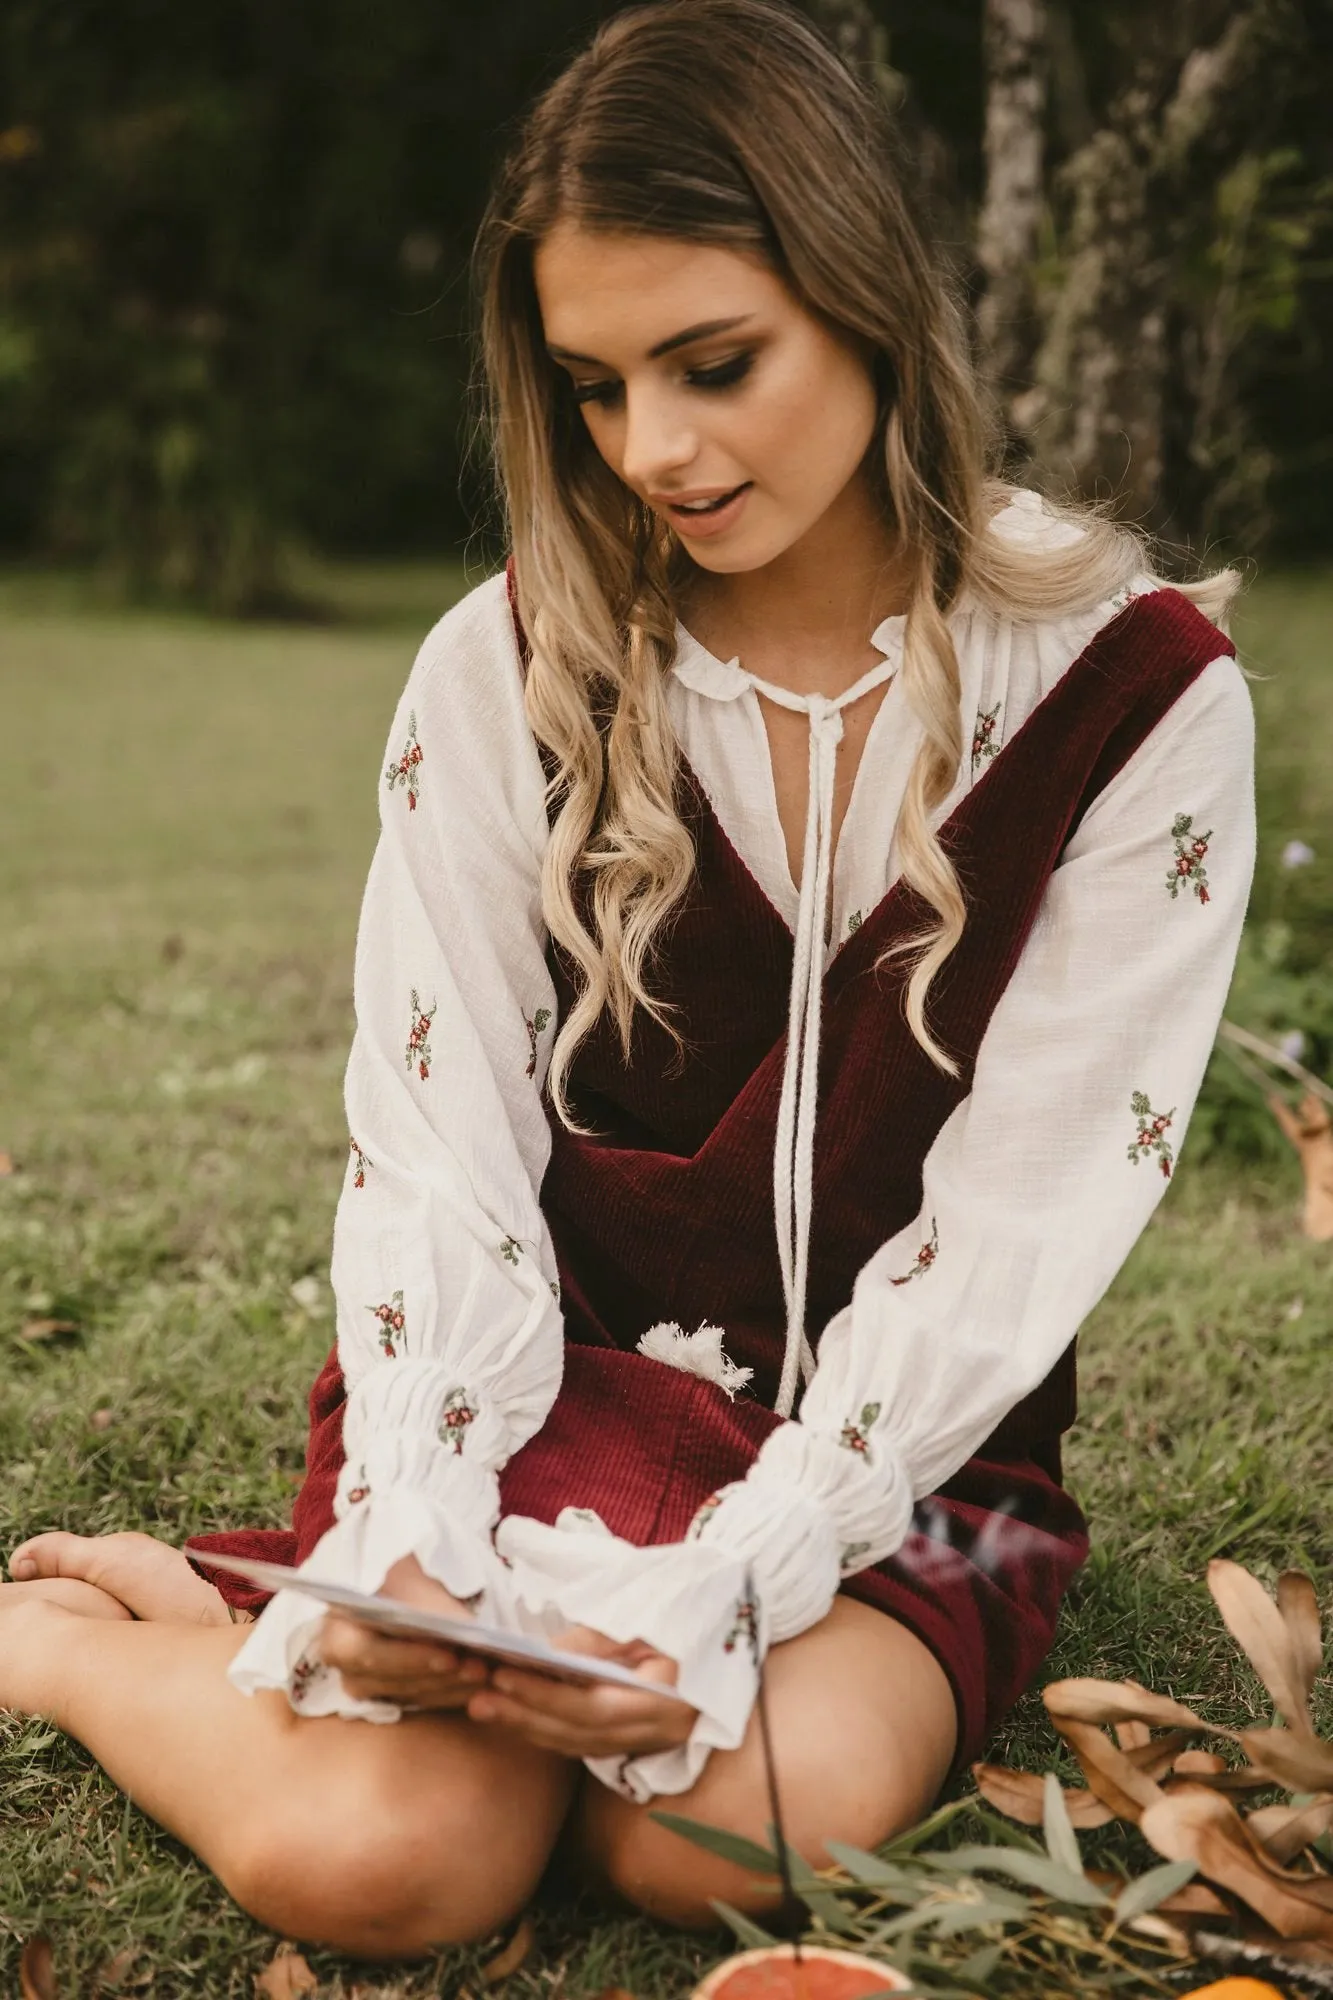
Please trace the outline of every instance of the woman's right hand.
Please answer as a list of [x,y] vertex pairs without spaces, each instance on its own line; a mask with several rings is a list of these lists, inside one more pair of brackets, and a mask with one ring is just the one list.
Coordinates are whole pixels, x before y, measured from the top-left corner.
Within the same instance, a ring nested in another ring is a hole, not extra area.
[[[329,1611],[320,1630],[319,1649],[325,1663],[338,1669],[347,1692],[357,1699],[384,1699],[410,1709],[462,1710],[473,1695],[490,1680],[490,1665],[476,1656],[431,1641],[387,1635]],[[466,1619],[472,1615],[468,1608],[424,1572],[414,1556],[393,1565],[382,1586],[383,1594],[446,1616]]]

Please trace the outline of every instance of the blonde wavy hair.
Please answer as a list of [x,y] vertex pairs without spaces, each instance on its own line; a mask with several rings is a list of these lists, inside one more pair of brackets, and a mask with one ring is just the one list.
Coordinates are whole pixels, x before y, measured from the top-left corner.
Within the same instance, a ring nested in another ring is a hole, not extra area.
[[[1083,530],[1076,542],[1031,547],[990,528],[1017,489],[999,478],[992,425],[970,359],[964,319],[952,282],[908,212],[890,109],[810,21],[782,0],[653,0],[610,18],[534,104],[498,176],[475,243],[482,425],[513,555],[516,604],[532,648],[524,701],[531,729],[557,761],[547,800],[558,800],[541,883],[544,921],[582,976],[553,1048],[547,1086],[565,1127],[583,1134],[565,1093],[575,1050],[609,1007],[627,1061],[636,1004],[685,1045],[644,978],[659,931],[690,884],[696,857],[675,803],[679,753],[666,699],[681,584],[692,565],[668,526],[614,474],[592,444],[567,376],[547,355],[533,272],[534,249],[559,221],[593,232],[643,233],[762,254],[806,306],[873,344],[882,428],[871,458],[877,489],[909,563],[908,608],[900,677],[922,734],[896,829],[902,879],[932,910],[936,921],[880,956],[915,955],[902,1000],[913,1037],[943,1071],[958,1070],[925,1021],[930,982],[964,933],[966,900],[930,817],[953,787],[965,746],[958,661],[946,616],[966,589],[979,606],[1011,620],[1041,620],[1096,606],[1150,566],[1143,537],[1096,508],[1045,504]],[[1184,588],[1207,615],[1221,620],[1239,579],[1227,571]]]

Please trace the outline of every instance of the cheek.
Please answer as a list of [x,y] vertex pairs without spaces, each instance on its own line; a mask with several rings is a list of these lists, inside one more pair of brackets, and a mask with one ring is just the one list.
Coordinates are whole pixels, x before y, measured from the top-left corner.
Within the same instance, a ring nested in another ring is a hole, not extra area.
[[750,460],[758,477],[775,492],[809,499],[831,499],[855,472],[873,436],[877,413],[874,386],[864,372],[840,355],[832,364],[827,357],[799,356],[773,372],[747,421],[751,444]]

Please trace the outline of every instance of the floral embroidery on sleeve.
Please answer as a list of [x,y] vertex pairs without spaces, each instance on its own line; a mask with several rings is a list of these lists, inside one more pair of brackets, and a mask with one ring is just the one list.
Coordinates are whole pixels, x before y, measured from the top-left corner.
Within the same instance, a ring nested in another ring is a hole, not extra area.
[[1213,830],[1200,834],[1193,833],[1193,816],[1186,813],[1177,813],[1171,829],[1175,852],[1175,864],[1166,878],[1166,885],[1173,900],[1177,899],[1181,888],[1193,888],[1196,898],[1204,905],[1210,900],[1207,874],[1204,864]]
[[913,1266],[905,1274],[890,1279],[890,1283],[895,1286],[903,1285],[924,1274],[935,1261],[938,1253],[938,1231],[936,1218],[932,1216],[931,1220],[932,1226],[930,1240],[919,1248]]
[[757,1646],[757,1625],[758,1605],[752,1596],[744,1596],[737,1602],[731,1627],[723,1643],[723,1651],[729,1654],[734,1651],[738,1642],[743,1638],[753,1651]]
[[349,1137],[349,1148],[354,1166],[353,1186],[358,1189],[364,1188],[366,1181],[366,1168],[375,1164],[360,1146],[354,1137]]
[[462,1455],[467,1429],[475,1420],[478,1413],[476,1407],[471,1404],[464,1389],[458,1386],[445,1398],[439,1428],[440,1441],[451,1444],[455,1455]]
[[1158,1156],[1161,1171],[1164,1177],[1171,1178],[1173,1149],[1164,1136],[1172,1121],[1175,1109],[1165,1114],[1154,1113],[1147,1095],[1136,1090],[1131,1097],[1131,1109],[1138,1120],[1138,1134],[1128,1147],[1128,1157],[1134,1164],[1151,1152]]
[[400,1289],[393,1291],[390,1301],[368,1308],[380,1322],[379,1342],[387,1358],[396,1358],[395,1335],[402,1335],[405,1325],[405,1316],[403,1308],[404,1292]]
[[844,1574],[853,1573],[862,1566],[862,1559],[869,1552],[871,1544],[864,1540],[843,1545],[840,1554],[840,1571]]
[[438,1003],[433,1003],[429,1009],[423,1008],[417,991],[414,987],[411,991],[412,1022],[406,1049],[406,1064],[409,1069],[415,1065],[422,1080],[428,1080],[432,1056],[429,1041],[430,1028]]
[[971,773],[974,778],[981,764],[993,758],[998,752],[1000,746],[996,739],[1001,703],[997,703],[988,710],[978,709],[975,721],[971,750]]
[[854,934],[861,926],[863,919],[862,912],[859,908],[850,913],[848,920],[848,935]]
[[714,1492],[701,1503],[690,1522],[683,1540],[694,1541],[700,1539],[705,1528],[722,1503],[722,1493]]
[[838,1442],[845,1448],[863,1457],[869,1457],[869,1445],[868,1432],[880,1414],[881,1405],[877,1402],[864,1405],[861,1410],[859,1422],[849,1418],[843,1425]]
[[415,811],[419,795],[419,783],[418,768],[423,760],[423,753],[417,737],[417,718],[414,710],[410,715],[408,736],[402,755],[385,770],[385,781],[392,792],[401,782],[406,790],[410,810]]
[[500,1253],[507,1261],[516,1266],[522,1253],[522,1246],[520,1242],[511,1236],[506,1236],[499,1245]]
[[543,1007],[538,1009],[532,1019],[524,1015],[525,1028],[528,1036],[530,1053],[525,1073],[528,1078],[532,1078],[535,1073],[537,1054],[537,1038],[549,1024],[551,1017],[551,1010]]

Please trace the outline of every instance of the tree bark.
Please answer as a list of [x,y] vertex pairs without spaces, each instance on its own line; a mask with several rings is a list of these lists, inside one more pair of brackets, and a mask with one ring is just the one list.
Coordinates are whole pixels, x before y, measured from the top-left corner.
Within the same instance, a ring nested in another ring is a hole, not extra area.
[[1144,60],[1133,80],[1115,99],[1103,126],[1071,156],[1058,178],[1068,209],[1061,284],[1048,306],[1031,391],[1015,399],[1012,412],[1051,484],[1091,496],[1117,495],[1121,512],[1155,529],[1167,526],[1162,489],[1165,404],[1171,389],[1171,311],[1179,292],[1179,266],[1190,232],[1210,209],[1216,177],[1236,160],[1272,105],[1277,58],[1300,35],[1292,0],[1246,0],[1210,45]]
[[1033,281],[1044,201],[1044,135],[1047,72],[1045,0],[986,0],[984,35],[986,98],[984,142],[985,193],[977,228],[977,255],[986,286],[978,308],[982,368],[1012,429],[1011,399],[1029,386],[1038,334]]

